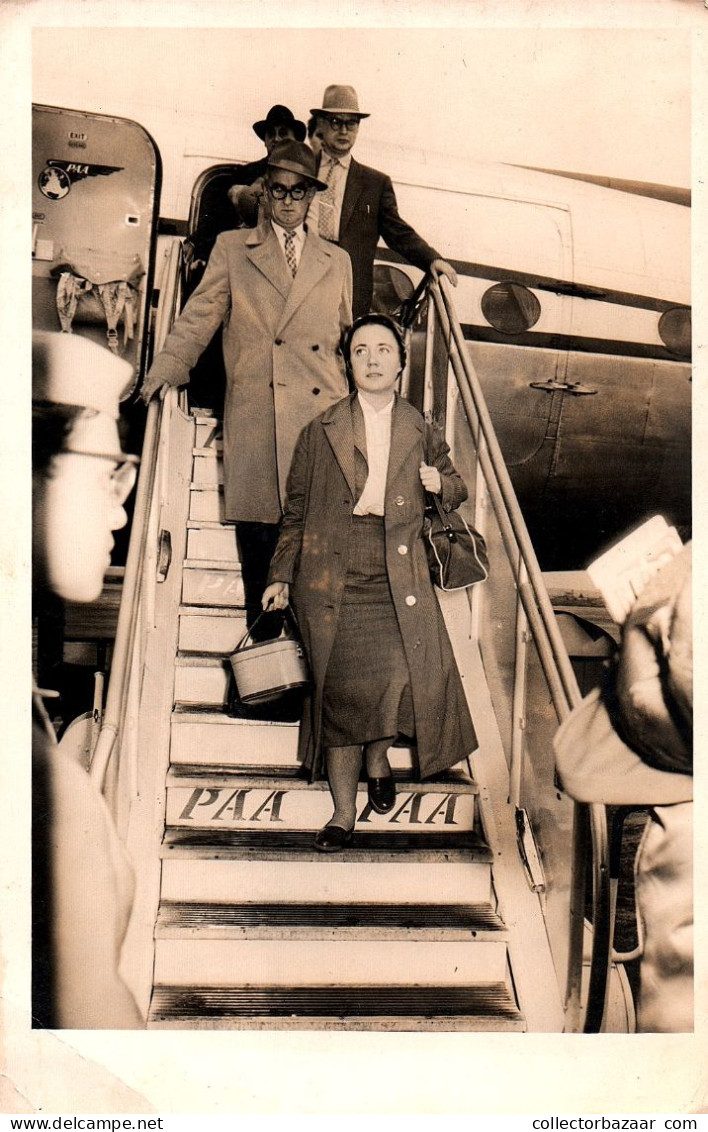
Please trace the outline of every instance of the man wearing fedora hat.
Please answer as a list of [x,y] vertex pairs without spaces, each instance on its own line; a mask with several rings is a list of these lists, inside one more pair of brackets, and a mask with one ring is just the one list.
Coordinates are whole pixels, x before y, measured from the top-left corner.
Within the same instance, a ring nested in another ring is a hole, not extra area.
[[400,217],[391,180],[386,174],[357,162],[351,155],[361,120],[370,116],[360,111],[357,94],[354,87],[334,84],[326,88],[321,106],[309,112],[317,118],[322,136],[322,153],[318,173],[327,183],[327,190],[316,198],[308,216],[308,225],[316,227],[321,237],[337,243],[348,252],[352,263],[354,292],[353,314],[356,318],[370,311],[373,293],[373,264],[379,238],[408,262],[426,272],[446,275],[454,285],[457,281],[455,270]]
[[228,192],[228,198],[235,209],[237,217],[244,226],[253,227],[257,224],[259,203],[263,196],[263,179],[266,169],[268,156],[275,145],[287,140],[306,141],[306,127],[303,122],[295,118],[291,110],[285,106],[277,104],[270,108],[265,119],[253,123],[253,130],[266,146],[266,157],[241,168],[238,173],[238,177]]
[[[346,253],[303,226],[313,195],[327,187],[317,176],[315,155],[307,145],[293,140],[275,146],[268,157],[265,186],[269,218],[262,217],[257,228],[223,232],[217,239],[203,279],[186,304],[146,378],[141,395],[147,402],[163,384],[182,385],[189,381],[190,371],[222,323],[226,385],[224,413],[224,487],[226,520],[236,523],[249,627],[260,612],[260,601],[277,538],[288,471],[297,438],[304,425],[348,393],[340,347],[341,332],[351,324],[351,264]],[[259,623],[258,635],[269,636],[274,627]]]
[[263,182],[269,154],[274,146],[286,140],[304,141],[307,133],[305,123],[295,118],[289,107],[276,103],[269,110],[265,118],[254,122],[252,128],[257,137],[266,145],[265,157],[238,167],[230,179],[230,187],[224,192],[223,181],[217,181],[213,195],[206,189],[201,205],[201,217],[197,230],[186,244],[186,255],[191,251],[190,269],[206,264],[217,235],[222,231],[243,226],[254,227],[257,223],[259,205],[263,196]]

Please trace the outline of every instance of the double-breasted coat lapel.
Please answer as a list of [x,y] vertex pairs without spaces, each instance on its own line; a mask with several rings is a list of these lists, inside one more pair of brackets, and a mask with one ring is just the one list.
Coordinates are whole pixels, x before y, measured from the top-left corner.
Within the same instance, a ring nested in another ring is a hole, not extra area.
[[260,226],[249,233],[246,242],[246,254],[249,259],[286,301],[291,290],[293,279],[272,227],[268,224]]
[[[304,301],[325,275],[331,264],[331,254],[319,240],[315,241],[308,231],[304,244],[297,271],[294,277],[290,276],[290,284],[277,332],[281,333]],[[286,264],[285,269],[289,276],[290,274]],[[285,261],[281,251],[281,259]]]

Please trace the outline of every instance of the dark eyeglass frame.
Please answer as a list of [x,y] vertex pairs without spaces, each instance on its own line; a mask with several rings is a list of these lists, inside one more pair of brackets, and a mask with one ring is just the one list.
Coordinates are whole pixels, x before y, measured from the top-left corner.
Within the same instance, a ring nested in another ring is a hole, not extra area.
[[81,449],[72,448],[64,448],[60,454],[73,454],[77,455],[88,456],[111,461],[117,465],[116,471],[120,470],[123,466],[128,465],[138,466],[141,462],[139,456],[122,452],[113,453],[99,452]]
[[337,130],[343,127],[348,132],[352,132],[360,125],[360,118],[344,118],[337,115],[323,115],[324,119],[333,129]]
[[140,464],[140,456],[119,452],[113,454],[73,448],[65,448],[59,455],[70,454],[91,457],[110,461],[116,465],[110,477],[116,499],[122,504],[130,493],[135,483],[137,469]]
[[301,202],[313,186],[302,181],[289,189],[285,186],[277,182],[272,184],[266,181],[266,187],[270,195],[277,201],[284,201],[288,196],[295,202]]

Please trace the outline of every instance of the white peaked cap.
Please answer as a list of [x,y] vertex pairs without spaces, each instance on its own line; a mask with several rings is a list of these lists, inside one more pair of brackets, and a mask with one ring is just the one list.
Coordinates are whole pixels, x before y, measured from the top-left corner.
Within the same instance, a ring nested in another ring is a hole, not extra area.
[[132,384],[134,375],[133,366],[90,339],[74,333],[35,331],[33,335],[32,358],[32,400],[85,407],[118,419],[120,395]]

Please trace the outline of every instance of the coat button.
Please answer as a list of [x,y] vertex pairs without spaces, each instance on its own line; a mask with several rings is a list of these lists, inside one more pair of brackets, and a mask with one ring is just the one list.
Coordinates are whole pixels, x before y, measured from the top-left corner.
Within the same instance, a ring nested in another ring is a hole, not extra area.
[[405,604],[408,606],[414,606],[417,601],[416,597],[413,595],[408,595],[405,599]]
[[408,552],[408,547],[404,544],[398,545],[397,551],[399,554],[405,556]]
[[400,496],[396,497],[394,501],[397,506],[403,506],[404,502],[405,502],[404,497]]
[[275,341],[275,345],[278,346],[282,345],[283,344],[283,340],[279,338],[278,337]]
[[316,396],[320,394],[320,390],[317,386],[312,389],[312,394]]
[[312,350],[316,352],[319,351],[319,344],[313,344],[312,346]]

